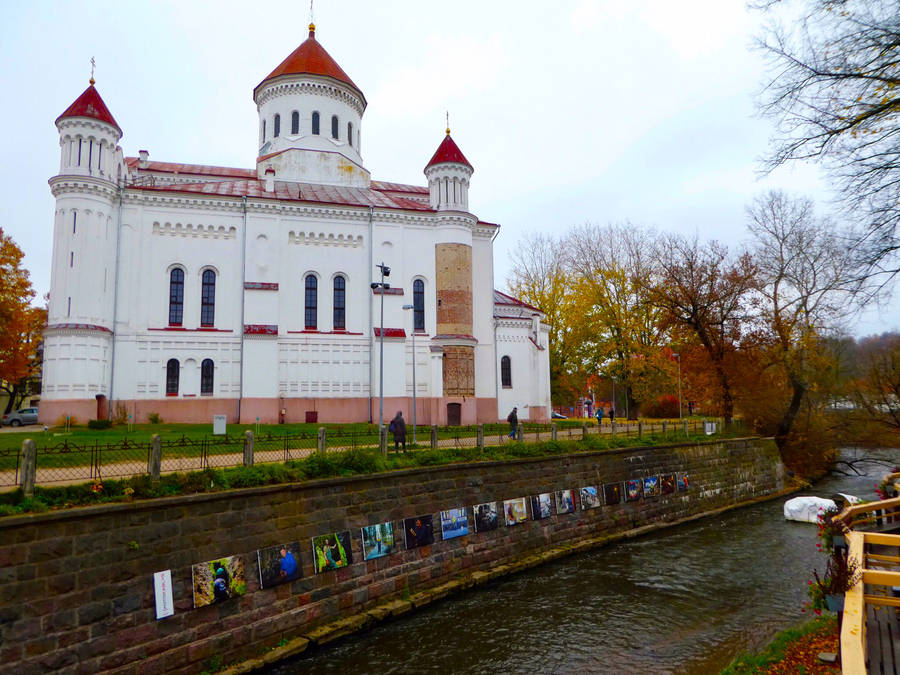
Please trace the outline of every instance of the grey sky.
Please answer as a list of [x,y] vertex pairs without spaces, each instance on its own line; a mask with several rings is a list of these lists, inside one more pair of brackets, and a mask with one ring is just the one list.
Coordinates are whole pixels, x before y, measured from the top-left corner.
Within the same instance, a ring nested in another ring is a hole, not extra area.
[[[530,230],[564,231],[576,223],[629,221],[737,245],[746,239],[744,206],[760,191],[774,186],[815,197],[821,212],[827,211],[828,192],[815,167],[796,167],[759,180],[757,159],[767,147],[771,124],[754,116],[753,95],[763,82],[762,56],[748,49],[758,17],[746,11],[743,0],[596,2],[457,1],[453,2],[318,0],[315,7],[316,37],[366,95],[369,104],[362,125],[362,156],[375,179],[425,185],[422,170],[443,137],[445,110],[449,110],[452,135],[474,167],[469,205],[480,218],[503,225],[496,243],[496,287],[505,289],[509,250]],[[306,38],[309,10],[304,2],[83,2],[4,3],[0,9],[0,38],[6,103],[0,113],[6,136],[0,180],[1,225],[22,247],[38,294],[48,291],[53,203],[46,180],[58,171],[58,136],[52,121],[87,87],[92,55],[97,59],[96,86],[125,134],[120,143],[129,157],[146,148],[153,160],[254,168],[258,122],[251,90]],[[900,329],[900,300],[868,313],[849,330],[857,336]]]

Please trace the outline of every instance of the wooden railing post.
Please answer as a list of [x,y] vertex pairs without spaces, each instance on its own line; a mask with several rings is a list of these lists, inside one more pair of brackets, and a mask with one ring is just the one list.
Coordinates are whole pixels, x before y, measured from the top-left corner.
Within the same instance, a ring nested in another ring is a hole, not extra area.
[[317,435],[317,453],[326,453],[326,427],[319,427]]
[[438,449],[438,430],[437,426],[431,426],[431,449]]
[[155,434],[151,437],[150,452],[148,463],[148,473],[150,477],[151,485],[158,485],[160,481],[161,467],[161,439],[159,434]]
[[34,493],[34,485],[36,477],[36,447],[35,442],[31,439],[24,439],[22,447],[22,456],[23,458],[21,476],[21,484],[25,497],[32,497]]
[[251,467],[254,463],[254,435],[251,430],[247,430],[244,435],[243,458],[243,465],[246,467]]
[[477,446],[479,451],[483,452],[485,447],[484,432],[484,424],[479,424],[477,428]]
[[379,446],[381,453],[384,457],[387,457],[387,428],[383,426],[380,428],[379,439]]
[[557,442],[557,425],[554,421],[554,423],[551,423],[551,440],[555,442],[556,440]]

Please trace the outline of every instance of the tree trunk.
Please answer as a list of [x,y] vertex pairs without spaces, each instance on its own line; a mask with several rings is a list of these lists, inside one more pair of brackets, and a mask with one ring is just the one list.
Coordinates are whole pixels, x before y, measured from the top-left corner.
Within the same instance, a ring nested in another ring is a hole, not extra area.
[[780,450],[783,450],[802,402],[806,390],[806,386],[795,378],[791,378],[791,384],[793,392],[791,401],[785,413],[782,417],[776,430],[775,439],[776,444]]

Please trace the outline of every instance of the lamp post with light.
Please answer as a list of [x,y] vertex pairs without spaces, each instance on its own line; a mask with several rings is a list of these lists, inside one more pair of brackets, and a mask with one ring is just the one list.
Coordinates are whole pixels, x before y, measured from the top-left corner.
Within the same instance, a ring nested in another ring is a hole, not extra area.
[[[416,429],[417,419],[416,415],[417,411],[416,388],[416,360],[415,337],[415,316],[413,313],[412,342],[412,368],[413,390],[413,412],[412,416],[413,426],[413,445],[416,445]],[[406,304],[402,306],[402,310],[414,310],[414,305],[410,304]]]
[[380,438],[384,426],[383,405],[383,355],[384,333],[384,299],[385,291],[390,288],[390,284],[384,282],[385,277],[389,277],[390,273],[390,268],[383,263],[376,265],[380,270],[381,274],[381,282],[372,282],[371,287],[373,290],[381,288],[380,327],[379,368],[379,417],[378,421]]

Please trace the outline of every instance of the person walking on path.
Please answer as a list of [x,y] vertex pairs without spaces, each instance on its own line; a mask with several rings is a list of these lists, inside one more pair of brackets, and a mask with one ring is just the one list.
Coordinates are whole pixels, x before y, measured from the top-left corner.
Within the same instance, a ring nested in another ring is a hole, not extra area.
[[406,423],[402,416],[402,411],[398,411],[395,417],[390,421],[389,430],[393,435],[395,444],[395,450],[399,450],[401,442],[404,453],[406,450]]
[[615,408],[611,406],[609,410],[609,414],[610,424],[614,423],[615,413]]
[[518,425],[517,411],[517,407],[513,407],[512,411],[508,416],[507,420],[510,425],[509,439],[513,439],[515,438]]

